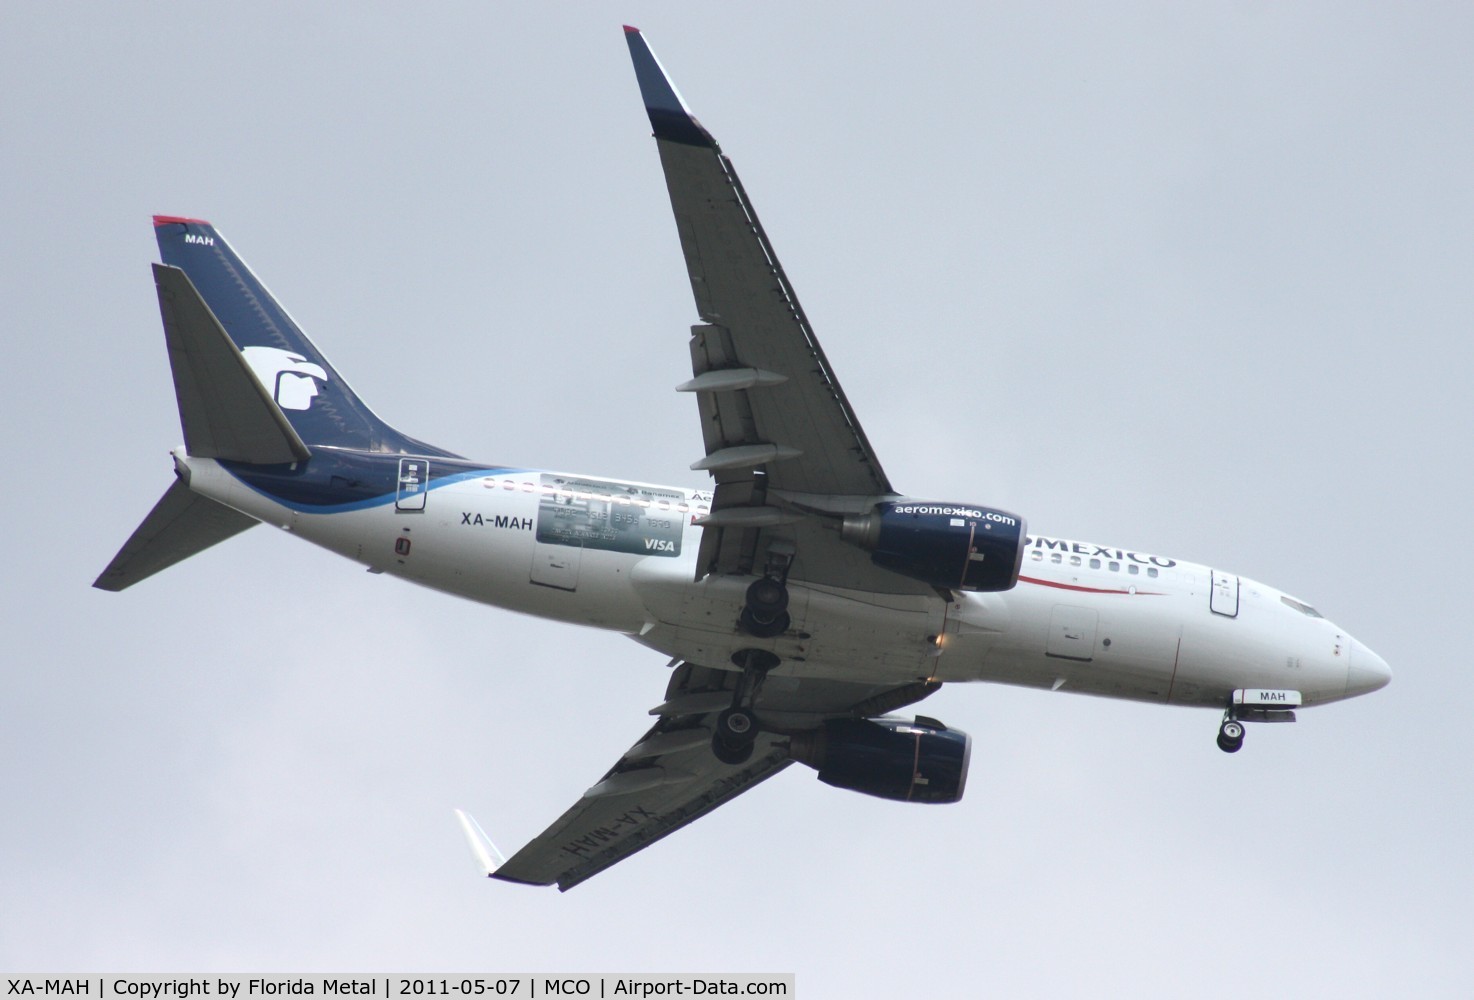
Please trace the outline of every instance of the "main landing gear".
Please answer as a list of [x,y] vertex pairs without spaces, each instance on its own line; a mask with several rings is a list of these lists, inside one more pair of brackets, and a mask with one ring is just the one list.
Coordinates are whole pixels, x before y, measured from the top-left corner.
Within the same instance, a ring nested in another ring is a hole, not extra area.
[[751,707],[762,679],[766,673],[781,662],[778,656],[766,650],[750,648],[735,653],[732,660],[743,668],[735,688],[731,706],[719,713],[716,719],[712,739],[712,752],[723,764],[734,765],[745,763],[753,754],[755,742],[760,730]]
[[756,722],[750,709],[739,707],[731,707],[721,712],[717,717],[712,740],[712,752],[723,764],[736,765],[746,762],[752,756],[757,732]]
[[1245,734],[1244,724],[1235,718],[1231,710],[1226,712],[1217,737],[1217,746],[1226,753],[1236,753],[1242,748]]
[[[733,653],[732,660],[742,671],[735,687],[731,706],[716,717],[712,741],[712,753],[725,764],[734,765],[743,763],[751,757],[759,730],[752,708],[757,692],[766,673],[781,662],[778,656],[768,650],[748,648]],[[743,606],[738,619],[739,629],[756,638],[765,639],[781,635],[790,628],[791,618],[787,611],[789,595],[786,585],[787,557],[770,558],[767,571],[747,587]]]
[[743,630],[757,638],[770,638],[781,634],[789,628],[791,620],[786,610],[789,602],[789,597],[785,582],[781,579],[771,576],[758,577],[747,589],[744,607],[739,617],[739,625]]

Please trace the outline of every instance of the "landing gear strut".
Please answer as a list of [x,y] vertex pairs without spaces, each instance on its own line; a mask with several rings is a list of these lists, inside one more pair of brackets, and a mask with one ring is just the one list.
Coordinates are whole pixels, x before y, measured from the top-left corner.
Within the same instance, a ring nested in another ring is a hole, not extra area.
[[723,764],[736,765],[746,762],[753,754],[755,742],[760,730],[751,708],[759,684],[766,673],[780,662],[779,657],[769,651],[758,649],[744,649],[733,655],[733,660],[742,666],[742,672],[735,687],[731,706],[719,713],[716,719],[712,739],[712,752]]
[[1236,753],[1242,748],[1245,732],[1243,723],[1233,717],[1232,712],[1226,712],[1217,737],[1217,746],[1226,753]]

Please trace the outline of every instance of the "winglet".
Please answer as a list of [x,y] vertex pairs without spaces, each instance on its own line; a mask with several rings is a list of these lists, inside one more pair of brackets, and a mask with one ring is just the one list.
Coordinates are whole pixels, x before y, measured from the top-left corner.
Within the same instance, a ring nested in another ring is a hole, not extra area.
[[649,118],[656,138],[690,145],[715,148],[716,142],[694,117],[638,29],[625,25],[624,30],[639,85]]
[[455,813],[474,858],[485,876],[490,877],[505,863],[505,859],[471,815],[459,809],[454,809]]

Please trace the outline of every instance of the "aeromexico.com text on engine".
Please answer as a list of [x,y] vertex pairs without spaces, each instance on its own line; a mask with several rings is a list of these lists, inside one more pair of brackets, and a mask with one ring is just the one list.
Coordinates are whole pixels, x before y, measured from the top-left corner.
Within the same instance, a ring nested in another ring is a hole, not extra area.
[[902,504],[890,507],[891,513],[918,515],[959,517],[988,520],[1004,524],[1014,525],[1018,523],[1016,519],[1007,515],[992,511],[950,506]]

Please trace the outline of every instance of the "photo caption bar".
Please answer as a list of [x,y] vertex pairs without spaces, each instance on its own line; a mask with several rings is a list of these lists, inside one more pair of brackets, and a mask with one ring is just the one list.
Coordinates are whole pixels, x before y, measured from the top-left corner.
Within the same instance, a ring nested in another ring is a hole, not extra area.
[[5,974],[7,987],[2,1000],[46,998],[85,998],[89,1000],[186,1000],[197,997],[251,1000],[308,996],[398,998],[412,997],[495,998],[499,997],[536,998],[574,997],[601,998],[714,997],[795,997],[795,974],[656,973],[635,975],[550,973],[397,975],[393,974],[162,974]]

